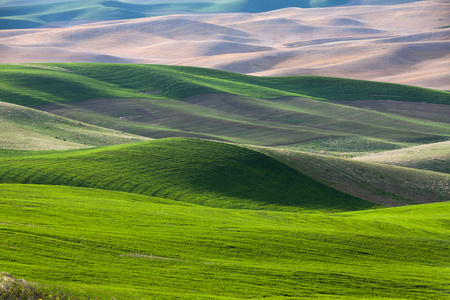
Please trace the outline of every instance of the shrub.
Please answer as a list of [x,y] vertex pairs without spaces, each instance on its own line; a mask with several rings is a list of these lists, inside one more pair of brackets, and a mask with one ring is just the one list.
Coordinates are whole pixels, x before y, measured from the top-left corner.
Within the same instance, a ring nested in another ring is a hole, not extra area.
[[66,292],[62,290],[53,288],[52,289],[43,287],[38,284],[28,282],[23,279],[17,279],[7,273],[0,273],[0,300],[80,300],[89,299],[91,298],[73,296]]

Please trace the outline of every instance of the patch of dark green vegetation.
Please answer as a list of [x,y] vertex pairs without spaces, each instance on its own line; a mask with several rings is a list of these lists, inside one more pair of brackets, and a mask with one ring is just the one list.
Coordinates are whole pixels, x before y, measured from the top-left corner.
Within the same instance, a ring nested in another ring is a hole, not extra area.
[[380,207],[374,204],[331,189],[271,158],[258,152],[234,145],[193,139],[163,139],[143,143],[90,150],[70,152],[51,155],[17,158],[0,158],[0,183],[24,183],[47,184],[89,187],[130,192],[187,202],[202,204],[215,207],[285,210],[332,211],[357,210]]

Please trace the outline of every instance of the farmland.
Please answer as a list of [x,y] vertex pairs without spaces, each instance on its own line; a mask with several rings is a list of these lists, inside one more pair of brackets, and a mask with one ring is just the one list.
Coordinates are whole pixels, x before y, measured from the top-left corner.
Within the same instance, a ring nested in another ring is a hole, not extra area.
[[[366,152],[396,149],[448,140],[449,128],[444,109],[450,100],[450,93],[446,92],[401,85],[324,77],[256,77],[206,69],[170,66],[103,64],[15,64],[1,66],[1,81],[0,97],[6,102],[35,108],[81,122],[150,138],[179,137],[193,137],[267,146],[283,146],[335,153]],[[380,112],[330,102],[344,100],[356,102],[377,99],[409,104],[416,102],[429,106],[428,115],[441,116],[436,122],[425,116],[409,116],[396,112]]]
[[[71,299],[446,299],[448,295],[449,204],[448,143],[450,128],[446,114],[450,100],[450,93],[411,86],[337,78],[308,76],[286,77],[257,77],[207,69],[175,66],[59,63],[55,64],[2,64],[0,70],[0,271],[37,284],[46,291],[45,299],[56,299],[61,291]],[[416,105],[424,108],[418,112],[412,108]]]
[[445,266],[449,264],[447,253],[449,247],[447,221],[448,203],[429,204],[411,207],[332,214],[313,213],[309,214],[282,212],[222,209],[191,205],[139,195],[71,187],[0,184],[2,195],[2,220],[1,268],[18,277],[30,278],[43,284],[66,287],[72,294],[89,295],[93,297],[125,299],[237,299],[270,297],[280,299],[322,298],[327,299],[363,298],[416,299],[445,299],[448,276]]
[[53,21],[100,20],[115,20],[140,18],[157,15],[169,14],[174,11],[195,12],[261,12],[279,9],[293,6],[305,8],[345,4],[349,0],[335,0],[315,1],[303,0],[299,1],[291,0],[278,1],[276,2],[264,0],[213,1],[196,2],[166,1],[166,3],[146,4],[135,4],[119,1],[106,1],[102,0],[88,1],[60,1],[57,2],[29,3],[33,5],[23,5],[20,1],[14,4],[14,1],[2,0],[0,4],[6,5],[0,14],[0,28],[4,29],[19,28],[31,28],[40,26]]

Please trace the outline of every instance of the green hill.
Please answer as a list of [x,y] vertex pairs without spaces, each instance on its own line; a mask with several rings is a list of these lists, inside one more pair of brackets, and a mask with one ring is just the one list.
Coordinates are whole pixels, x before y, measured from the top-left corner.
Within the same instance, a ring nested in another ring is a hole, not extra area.
[[449,93],[398,85],[321,77],[261,78],[197,68],[143,65],[83,64],[22,64],[0,66],[0,148],[59,149],[127,143],[150,137],[185,136],[277,146],[266,148],[190,138],[172,138],[86,149],[47,151],[0,150],[0,299],[6,291],[2,272],[40,284],[34,288],[45,290],[37,299],[304,299],[446,299],[448,295],[449,202],[415,205],[388,209],[383,207],[448,200],[448,174],[358,161],[291,150],[297,148],[350,155],[398,148],[449,139],[449,125],[443,117],[438,123],[430,117],[375,111],[333,103],[328,100],[393,100],[412,103],[449,105]]
[[[268,77],[258,77],[216,70],[192,67],[155,65],[107,64],[84,63],[67,63],[63,64],[0,64],[1,84],[2,92],[1,97],[20,105],[34,106],[51,102],[70,102],[89,99],[97,97],[131,97],[164,98],[180,99],[192,96],[213,93],[226,93],[257,98],[276,98],[288,96],[296,96],[327,100],[386,100],[450,104],[450,93],[446,92],[396,84],[337,78],[312,76]],[[149,91],[159,91],[159,97],[141,94]],[[16,99],[11,101],[6,97],[10,92]],[[43,91],[48,99],[42,99]]]
[[[447,169],[449,161],[443,155],[449,151],[444,147],[448,142],[408,148],[355,158],[348,159],[287,149],[248,146],[269,156],[327,185],[349,194],[380,204],[390,206],[406,205],[444,201],[450,200],[450,192],[448,188],[450,181],[450,175],[442,173],[416,169],[420,166],[427,166],[435,171]],[[390,158],[394,160],[396,156],[399,162],[409,162],[409,168],[370,162],[376,160],[370,158]],[[439,151],[429,156],[425,155],[435,148]],[[417,154],[411,156],[408,152]]]
[[374,162],[394,165],[440,172],[450,174],[450,142],[446,142],[436,143],[396,150],[367,155],[356,158],[358,161]]
[[220,299],[428,299],[446,299],[448,295],[449,231],[447,227],[449,203],[442,203],[338,214],[313,214],[209,208],[168,201],[140,195],[91,189],[57,186],[0,184],[0,269],[16,277],[39,283],[54,292],[44,299],[56,299],[57,289],[63,289],[73,299]]
[[0,65],[0,101],[33,107],[78,121],[152,138],[175,137],[196,137],[259,145],[296,147],[336,152],[368,152],[397,149],[409,146],[446,140],[450,137],[449,124],[443,121],[435,122],[426,117],[407,117],[393,113],[379,112],[332,103],[326,100],[348,99],[352,100],[387,99],[411,103],[415,102],[449,104],[450,93],[400,85],[334,78],[316,77],[255,77],[207,69],[169,66],[102,64],[22,64],[18,65]]
[[49,150],[83,148],[91,146],[102,146],[128,143],[147,140],[145,137],[123,133],[75,121],[30,108],[3,102],[0,102],[0,148],[5,149],[28,150]]
[[350,196],[329,188],[273,159],[255,151],[229,144],[191,139],[162,139],[148,142],[90,150],[41,154],[41,152],[20,157],[9,157],[5,155],[0,160],[0,183],[28,183],[88,187],[129,192],[217,207],[286,210],[327,211],[339,211],[377,208],[375,204]]

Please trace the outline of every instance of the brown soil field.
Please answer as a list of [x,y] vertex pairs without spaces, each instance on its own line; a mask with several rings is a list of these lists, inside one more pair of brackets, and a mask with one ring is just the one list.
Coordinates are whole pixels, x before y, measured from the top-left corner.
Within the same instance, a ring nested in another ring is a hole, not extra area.
[[0,31],[0,63],[77,62],[145,63],[184,65],[212,68],[247,74],[266,76],[307,75],[333,76],[400,83],[450,91],[450,27],[450,3],[441,0],[413,1],[395,1],[400,4],[383,5],[386,1],[369,1],[357,0],[347,6],[309,9],[290,8],[258,14],[238,13],[210,14],[184,14],[128,20],[97,22],[91,20],[63,23],[48,24],[42,28]]

